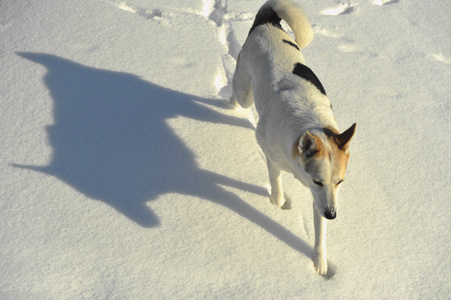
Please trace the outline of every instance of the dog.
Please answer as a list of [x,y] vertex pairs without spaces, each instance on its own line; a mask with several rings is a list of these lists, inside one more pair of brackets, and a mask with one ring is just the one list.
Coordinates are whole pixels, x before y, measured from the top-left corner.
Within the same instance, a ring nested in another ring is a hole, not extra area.
[[[257,141],[266,157],[271,189],[269,197],[271,202],[280,207],[284,207],[285,201],[281,179],[281,171],[289,172],[312,192],[315,234],[313,261],[316,272],[321,275],[328,275],[328,265],[326,251],[326,221],[336,218],[339,190],[344,179],[349,157],[349,145],[356,129],[356,122],[343,132],[339,132],[330,101],[322,84],[310,68],[306,66],[304,58],[300,50],[310,44],[313,38],[313,32],[310,22],[301,7],[288,0],[269,0],[259,9],[247,38],[238,56],[237,63],[233,78],[233,94],[229,102],[232,107],[249,108],[254,102],[259,118],[256,130]],[[287,23],[294,33],[295,39],[285,32],[280,23],[282,19]]]

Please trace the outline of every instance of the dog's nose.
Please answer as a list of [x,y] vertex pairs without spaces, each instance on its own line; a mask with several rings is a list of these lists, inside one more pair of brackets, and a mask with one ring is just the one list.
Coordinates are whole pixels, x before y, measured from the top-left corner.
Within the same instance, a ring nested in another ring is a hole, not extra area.
[[325,211],[325,217],[330,220],[332,220],[336,218],[336,212],[333,208],[327,211]]

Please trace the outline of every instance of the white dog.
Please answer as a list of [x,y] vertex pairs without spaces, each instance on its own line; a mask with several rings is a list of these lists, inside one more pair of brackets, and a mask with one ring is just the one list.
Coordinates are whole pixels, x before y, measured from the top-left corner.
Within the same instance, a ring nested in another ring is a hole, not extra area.
[[[326,248],[326,219],[334,219],[337,214],[338,191],[344,179],[349,155],[348,149],[349,143],[355,132],[356,124],[340,134],[332,110],[331,103],[321,83],[311,69],[307,67],[300,49],[305,47],[313,40],[313,31],[305,14],[299,6],[287,0],[270,0],[261,7],[256,16],[252,27],[239,55],[233,81],[233,95],[230,101],[231,105],[249,108],[254,102],[259,116],[256,135],[259,144],[266,156],[271,188],[270,201],[281,208],[285,203],[281,180],[281,171],[290,172],[304,185],[310,188],[314,199],[313,203],[315,234],[314,256],[313,261],[318,274],[325,275],[328,271]],[[295,41],[282,28],[280,24],[281,18],[289,25],[295,36]]]

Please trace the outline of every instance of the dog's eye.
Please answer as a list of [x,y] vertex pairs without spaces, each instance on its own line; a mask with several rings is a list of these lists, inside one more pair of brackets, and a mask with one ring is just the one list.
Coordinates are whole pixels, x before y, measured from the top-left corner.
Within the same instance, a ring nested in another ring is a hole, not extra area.
[[319,186],[323,187],[323,183],[321,181],[313,180],[314,183]]
[[344,180],[341,180],[336,184],[337,186],[341,184]]

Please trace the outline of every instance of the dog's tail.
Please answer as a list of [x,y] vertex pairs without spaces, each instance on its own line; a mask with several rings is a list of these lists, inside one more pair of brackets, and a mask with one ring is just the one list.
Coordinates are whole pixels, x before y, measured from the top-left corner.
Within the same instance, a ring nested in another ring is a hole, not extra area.
[[297,4],[289,0],[269,0],[261,7],[256,16],[250,32],[258,26],[269,23],[280,27],[280,20],[283,19],[290,27],[294,33],[296,42],[301,49],[309,45],[313,39],[313,31],[310,23],[302,8]]

